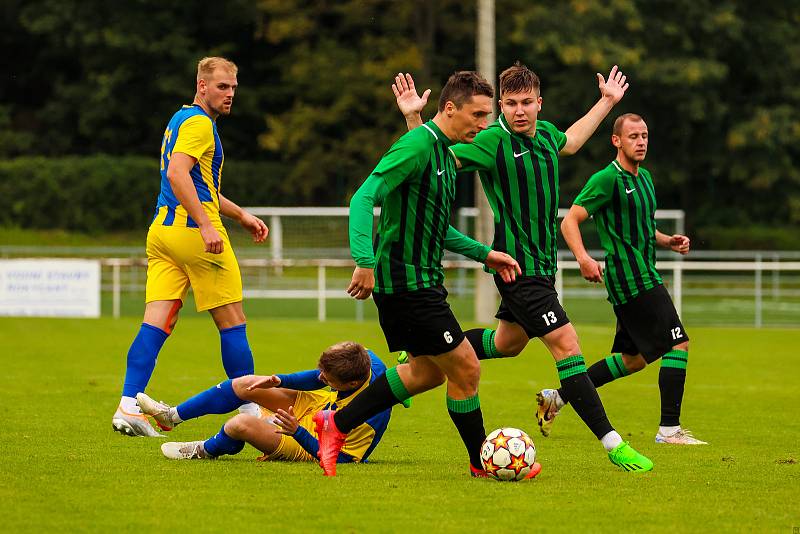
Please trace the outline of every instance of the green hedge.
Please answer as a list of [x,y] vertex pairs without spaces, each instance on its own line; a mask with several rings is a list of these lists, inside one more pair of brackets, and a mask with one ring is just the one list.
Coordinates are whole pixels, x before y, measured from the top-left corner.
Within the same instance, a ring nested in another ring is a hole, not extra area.
[[[25,157],[0,162],[0,225],[30,229],[58,228],[92,233],[141,228],[148,225],[153,216],[160,185],[158,159],[153,157],[96,155],[87,157],[67,157],[59,158]],[[242,205],[291,205],[291,195],[280,178],[284,173],[279,163],[226,161],[223,176],[223,194]]]

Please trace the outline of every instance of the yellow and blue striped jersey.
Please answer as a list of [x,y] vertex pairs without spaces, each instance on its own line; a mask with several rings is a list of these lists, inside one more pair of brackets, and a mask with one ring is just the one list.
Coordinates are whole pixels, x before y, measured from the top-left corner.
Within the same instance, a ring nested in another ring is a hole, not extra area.
[[200,201],[214,226],[218,227],[222,225],[219,213],[220,206],[219,195],[224,157],[222,146],[217,130],[215,121],[198,105],[185,105],[173,115],[166,128],[162,142],[160,163],[161,187],[156,208],[156,213],[152,224],[196,228],[197,224],[180,204],[173,191],[167,176],[168,167],[173,153],[180,152],[192,157],[197,161],[189,173]]

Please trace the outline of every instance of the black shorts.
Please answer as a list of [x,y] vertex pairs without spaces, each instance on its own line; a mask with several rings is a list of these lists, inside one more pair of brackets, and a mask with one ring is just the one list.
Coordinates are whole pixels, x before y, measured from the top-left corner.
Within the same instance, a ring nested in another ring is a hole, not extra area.
[[670,351],[673,347],[689,340],[668,292],[663,285],[659,285],[638,295],[626,303],[614,306],[614,311],[617,317],[617,331],[611,351],[634,355],[641,353],[647,362],[651,363]]
[[372,294],[377,307],[379,319],[390,352],[405,350],[414,356],[437,355],[449,352],[458,347],[465,338],[461,328],[446,300],[448,294],[443,285],[414,291],[395,294]]
[[527,276],[517,277],[516,282],[506,283],[496,274],[494,280],[501,297],[501,302],[495,318],[516,323],[522,326],[529,338],[541,337],[558,328],[570,323],[568,318],[558,299],[558,295],[554,287],[555,278],[546,276]]

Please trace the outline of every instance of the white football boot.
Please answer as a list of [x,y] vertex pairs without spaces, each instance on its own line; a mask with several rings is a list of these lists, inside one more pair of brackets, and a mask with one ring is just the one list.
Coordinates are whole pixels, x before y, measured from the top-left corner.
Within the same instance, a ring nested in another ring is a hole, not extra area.
[[150,437],[165,437],[154,429],[148,420],[146,415],[140,413],[137,414],[125,412],[120,405],[116,411],[112,418],[112,428],[121,434],[133,437],[137,436]]
[[143,413],[152,416],[160,428],[164,431],[171,431],[178,423],[173,422],[170,411],[172,407],[160,401],[156,401],[143,392],[139,392],[136,396],[137,403]]
[[181,459],[212,459],[214,458],[207,454],[203,446],[204,441],[193,441],[191,442],[169,442],[161,444],[161,450],[164,456],[170,459],[180,460]]
[[692,432],[686,429],[679,428],[671,434],[667,435],[662,434],[660,430],[656,435],[655,440],[656,443],[661,443],[681,445],[704,445],[709,443],[693,437]]

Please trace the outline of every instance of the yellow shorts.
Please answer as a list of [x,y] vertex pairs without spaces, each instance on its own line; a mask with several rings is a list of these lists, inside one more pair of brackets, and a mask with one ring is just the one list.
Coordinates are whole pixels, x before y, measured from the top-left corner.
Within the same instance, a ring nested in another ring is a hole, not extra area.
[[[304,427],[313,437],[318,438],[312,418],[316,412],[326,408],[331,400],[331,392],[316,390],[314,391],[299,391],[293,407],[293,411],[300,426]],[[272,461],[276,460],[291,461],[319,461],[313,457],[291,436],[281,435],[280,444],[272,454],[262,456],[257,459],[263,461]],[[262,414],[268,420],[273,416],[273,412],[261,406]]]
[[224,251],[220,254],[207,253],[199,229],[154,224],[150,226],[147,237],[146,250],[148,261],[146,291],[146,302],[162,300],[184,300],[190,284],[194,292],[197,311],[204,311],[242,300],[242,284],[240,270],[226,231],[222,226],[217,228],[224,242]]

